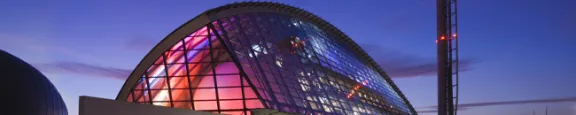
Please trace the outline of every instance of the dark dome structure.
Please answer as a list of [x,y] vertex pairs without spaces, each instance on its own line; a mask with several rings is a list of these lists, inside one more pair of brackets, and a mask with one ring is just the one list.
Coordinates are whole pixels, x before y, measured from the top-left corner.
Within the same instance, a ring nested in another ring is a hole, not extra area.
[[0,84],[3,93],[0,97],[5,103],[5,107],[0,108],[0,115],[67,115],[67,110],[64,101],[52,83],[40,72],[31,65],[16,57],[4,51],[0,50],[0,73],[3,83]]

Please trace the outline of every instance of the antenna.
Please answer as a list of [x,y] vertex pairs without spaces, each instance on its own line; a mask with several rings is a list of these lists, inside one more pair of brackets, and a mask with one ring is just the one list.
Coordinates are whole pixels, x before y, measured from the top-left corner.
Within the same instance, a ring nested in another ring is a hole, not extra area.
[[436,40],[437,44],[438,66],[438,115],[456,115],[458,107],[459,74],[458,39],[458,31],[457,4],[457,0],[437,0],[437,36]]

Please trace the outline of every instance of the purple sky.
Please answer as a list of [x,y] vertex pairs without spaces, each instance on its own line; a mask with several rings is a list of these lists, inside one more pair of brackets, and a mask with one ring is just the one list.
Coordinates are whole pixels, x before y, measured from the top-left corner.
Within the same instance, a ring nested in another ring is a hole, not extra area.
[[[94,0],[90,1],[72,0],[14,0],[0,2],[0,48],[5,50],[40,68],[62,93],[71,115],[77,115],[78,96],[85,95],[114,99],[124,82],[122,75],[129,73],[155,44],[180,25],[208,9],[232,2],[228,0],[160,0],[149,2],[138,0]],[[459,113],[465,115],[529,115],[534,110],[543,115],[544,109],[548,105],[550,115],[576,115],[576,66],[576,31],[576,0],[461,0],[460,5],[460,37],[461,57],[469,62],[461,76],[461,103],[470,103]],[[436,79],[433,74],[434,68],[429,65],[435,63],[435,0],[345,0],[328,2],[303,0],[281,1],[305,9],[323,18],[339,28],[367,50],[393,76],[395,81],[417,110],[425,111],[436,105]],[[436,113],[422,113],[422,115],[432,115]],[[523,100],[541,100],[539,101],[521,101]],[[565,101],[560,98],[570,98]]]

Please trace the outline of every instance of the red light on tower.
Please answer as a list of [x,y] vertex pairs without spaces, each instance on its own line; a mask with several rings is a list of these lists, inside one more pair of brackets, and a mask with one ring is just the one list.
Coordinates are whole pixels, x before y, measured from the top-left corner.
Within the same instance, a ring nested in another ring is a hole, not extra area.
[[443,36],[441,36],[441,40],[444,40],[446,38]]

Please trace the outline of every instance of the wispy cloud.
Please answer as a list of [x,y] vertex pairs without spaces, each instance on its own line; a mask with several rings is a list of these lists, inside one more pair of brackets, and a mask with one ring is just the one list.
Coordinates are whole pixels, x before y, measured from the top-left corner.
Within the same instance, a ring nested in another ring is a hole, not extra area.
[[37,56],[38,57],[46,58],[50,57],[54,55],[64,56],[68,57],[79,58],[87,55],[80,55],[81,53],[77,51],[74,50],[74,48],[70,48],[62,47],[58,45],[51,44],[49,39],[48,41],[47,38],[37,37],[16,35],[0,33],[0,45],[0,49],[11,49],[18,50],[22,52],[26,52],[28,54],[32,54]]
[[[478,107],[489,106],[504,105],[508,105],[523,104],[527,104],[544,103],[548,103],[567,102],[576,102],[576,97],[571,97],[567,98],[557,98],[545,99],[527,100],[508,101],[487,102],[471,103],[463,104],[459,104],[458,108],[459,107]],[[437,108],[437,106],[427,106],[427,108]]]
[[[389,75],[394,78],[402,78],[424,76],[434,75],[437,69],[436,58],[432,58],[409,55],[398,51],[386,49],[379,46],[367,44],[360,44]],[[81,63],[75,62],[51,62],[53,63],[41,64],[36,64],[40,69],[49,72],[66,72],[82,74],[89,74],[93,76],[97,76],[108,77],[118,79],[126,79],[126,78],[132,70],[126,69],[122,69],[111,67],[105,67]],[[154,47],[154,45],[159,41],[142,37],[137,37],[139,38],[128,39],[125,43],[126,48],[137,50],[148,50]],[[472,65],[479,61],[467,59],[468,60],[461,60],[460,65],[460,71],[466,71],[472,69]],[[58,52],[68,52],[68,54],[77,54],[72,51],[56,47],[40,45],[38,49],[59,49]]]
[[[437,70],[437,64],[435,56],[428,57],[424,57],[411,55],[398,51],[393,50],[370,44],[361,44],[365,51],[367,51],[382,68],[386,71],[388,75],[394,78],[414,77],[432,75],[436,74]],[[479,62],[478,60],[468,59],[461,59],[459,65],[460,71],[462,72],[471,70],[473,65]]]
[[111,67],[106,67],[76,62],[65,62],[57,61],[59,57],[65,57],[75,59],[80,59],[85,56],[91,56],[88,54],[84,54],[77,51],[72,48],[68,48],[57,45],[52,44],[48,41],[39,37],[25,36],[21,36],[8,34],[4,34],[0,33],[0,49],[10,49],[22,52],[21,54],[30,54],[28,59],[31,59],[33,63],[32,65],[44,72],[59,73],[71,73],[83,75],[88,76],[100,77],[125,80],[128,76],[132,70],[126,69],[122,69]]
[[128,77],[131,71],[130,69],[123,69],[111,67],[106,67],[87,64],[74,62],[52,62],[54,63],[37,64],[33,64],[33,67],[34,66],[42,71],[47,72],[64,72],[78,74],[89,76],[100,77],[116,79],[122,80],[126,80]]
[[[370,44],[360,44],[363,49],[367,51],[375,60],[387,73],[390,76],[394,78],[403,78],[410,77],[427,76],[436,74],[437,68],[437,64],[435,56],[427,57],[423,57],[411,55],[402,52],[381,47],[376,45]],[[148,50],[154,47],[158,41],[158,40],[149,39],[144,37],[136,37],[126,41],[126,46],[128,49],[143,50]],[[459,64],[461,72],[472,70],[472,65],[473,65],[479,62],[478,60],[468,59],[462,59]]]
[[[576,97],[570,97],[566,98],[554,98],[546,99],[526,100],[506,101],[487,102],[469,103],[463,104],[459,104],[459,110],[468,110],[474,107],[483,107],[490,106],[509,105],[528,104],[548,103],[570,102],[576,102]],[[419,113],[430,113],[437,112],[437,110],[422,110],[424,111],[419,111]],[[421,107],[419,108],[426,109],[430,109],[437,108],[437,106],[424,106],[426,107]]]

